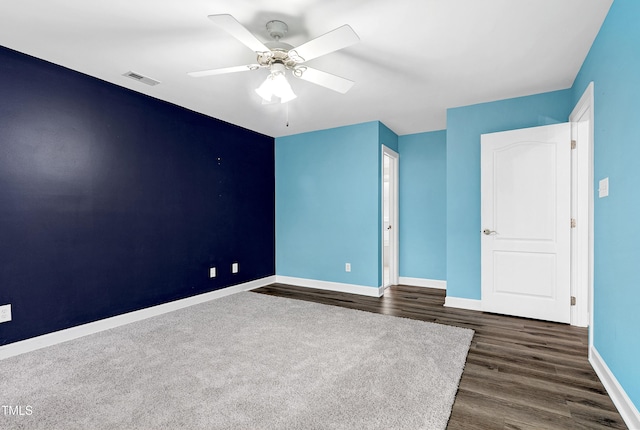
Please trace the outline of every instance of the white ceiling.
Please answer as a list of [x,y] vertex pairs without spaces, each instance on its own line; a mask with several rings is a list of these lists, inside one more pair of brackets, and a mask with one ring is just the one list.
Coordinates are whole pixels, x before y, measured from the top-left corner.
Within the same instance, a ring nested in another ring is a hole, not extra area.
[[[446,108],[454,107],[568,88],[573,82],[613,0],[186,0],[115,0],[107,1],[67,0],[0,0],[0,44],[133,90],[274,137],[376,120],[380,120],[400,135],[446,128]],[[356,81],[354,87],[344,95],[292,77],[288,80],[299,97],[286,105],[263,105],[254,90],[268,75],[264,70],[197,78],[186,76],[187,72],[255,63],[255,53],[207,20],[209,14],[231,14],[264,42],[269,40],[264,24],[276,18],[289,24],[289,34],[281,40],[296,46],[347,23],[360,36],[360,43],[308,62],[309,66]],[[121,75],[131,70],[162,82],[156,86],[148,86]]]

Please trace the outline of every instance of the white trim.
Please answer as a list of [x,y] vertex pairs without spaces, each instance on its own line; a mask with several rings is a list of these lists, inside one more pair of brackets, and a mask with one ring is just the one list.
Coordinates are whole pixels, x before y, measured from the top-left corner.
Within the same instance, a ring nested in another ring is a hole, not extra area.
[[482,311],[482,302],[481,300],[462,298],[447,296],[445,299],[444,307],[449,307],[469,310],[478,311]]
[[442,289],[446,290],[446,281],[442,280],[437,280],[422,278],[404,277],[400,276],[399,279],[399,285],[405,285],[412,286],[429,288]]
[[28,339],[5,345],[0,347],[0,360],[71,340],[156,316],[237,293],[269,285],[275,282],[276,276],[271,276],[241,284],[166,303],[81,325]]
[[380,297],[384,294],[384,289],[382,286],[376,287],[365,286],[359,285],[317,280],[277,275],[276,278],[276,282],[295,286],[325,290],[355,294],[373,297]]
[[594,203],[593,199],[594,191],[593,187],[594,179],[594,83],[591,82],[569,116],[572,128],[572,139],[577,140],[577,147],[572,157],[573,178],[572,185],[572,218],[577,219],[576,228],[572,230],[572,262],[571,295],[576,297],[576,306],[571,306],[571,324],[584,327],[590,326],[589,341],[592,347],[593,331],[593,224]]
[[[396,285],[399,281],[399,188],[399,165],[400,157],[398,153],[383,144],[381,150],[381,158],[380,211],[380,218],[381,222],[380,229],[380,241],[381,247],[380,260],[381,282],[385,288],[391,285]],[[393,176],[390,180],[393,190],[390,189],[390,218],[389,222],[392,227],[390,238],[391,242],[390,245],[389,284],[385,286],[384,273],[384,156],[387,155],[393,162],[392,174]]]
[[628,428],[631,429],[640,429],[640,413],[607,365],[594,346],[591,346],[589,350],[589,361],[602,383]]

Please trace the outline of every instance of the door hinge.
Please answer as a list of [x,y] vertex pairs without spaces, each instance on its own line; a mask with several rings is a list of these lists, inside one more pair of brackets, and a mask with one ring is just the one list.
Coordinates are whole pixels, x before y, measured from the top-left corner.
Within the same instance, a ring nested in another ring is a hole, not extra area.
[[571,306],[575,306],[576,304],[576,298],[575,296],[571,296]]
[[576,149],[577,145],[577,144],[576,140],[571,140],[571,149],[573,149],[571,150]]
[[576,228],[576,219],[572,218],[571,221],[570,226],[571,224],[571,228]]

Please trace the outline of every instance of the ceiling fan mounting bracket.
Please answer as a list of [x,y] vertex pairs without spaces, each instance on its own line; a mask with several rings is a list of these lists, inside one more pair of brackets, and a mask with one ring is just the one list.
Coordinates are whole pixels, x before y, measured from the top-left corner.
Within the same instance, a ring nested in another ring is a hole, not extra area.
[[278,20],[273,20],[266,23],[266,28],[271,38],[275,39],[277,41],[281,39],[288,31],[288,25],[282,21]]

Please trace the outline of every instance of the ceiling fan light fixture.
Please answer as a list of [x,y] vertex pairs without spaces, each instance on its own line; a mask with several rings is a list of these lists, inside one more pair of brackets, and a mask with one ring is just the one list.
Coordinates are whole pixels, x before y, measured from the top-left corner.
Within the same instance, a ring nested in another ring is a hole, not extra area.
[[271,102],[272,97],[273,93],[273,80],[270,74],[267,78],[255,91],[263,100],[267,102]]
[[285,69],[284,65],[275,62],[271,67],[271,73],[261,85],[255,90],[258,95],[263,98],[264,101],[271,102],[273,96],[280,98],[280,103],[286,103],[296,98],[296,96],[285,76]]
[[285,103],[291,101],[297,97],[293,91],[291,87],[284,74],[276,74],[273,78],[274,86],[274,90],[273,94],[280,98],[281,103]]

